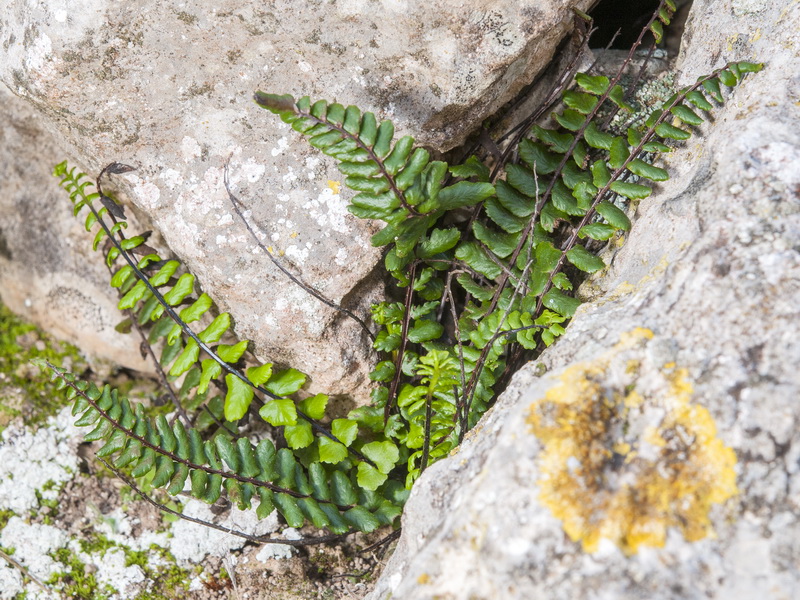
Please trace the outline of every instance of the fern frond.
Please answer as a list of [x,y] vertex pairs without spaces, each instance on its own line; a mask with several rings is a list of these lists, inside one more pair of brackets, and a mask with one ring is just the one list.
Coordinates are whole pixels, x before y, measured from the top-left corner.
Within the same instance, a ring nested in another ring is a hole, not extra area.
[[[624,126],[608,126],[615,114],[633,112],[619,83],[623,68],[612,78],[579,72],[550,123],[534,124],[518,147],[519,162],[490,169],[474,156],[455,166],[435,160],[408,135],[395,140],[394,125],[352,106],[257,92],[254,99],[336,160],[354,196],[348,209],[357,217],[383,220],[385,227],[371,238],[374,246],[386,246],[385,266],[405,295],[402,302],[382,302],[372,307],[373,320],[381,327],[372,344],[383,355],[369,377],[379,385],[372,392],[373,403],[334,420],[326,416],[328,396],[299,397],[307,376],[293,368],[274,372],[272,364],[246,362],[248,341],[233,339],[231,316],[220,311],[178,260],[164,260],[146,244],[147,235],[125,238],[124,210],[83,175],[62,162],[55,171],[74,203],[76,215],[87,206],[86,229],[98,228],[93,247],[103,245],[113,287],[120,291],[120,308],[129,311],[134,324],[147,332],[149,343],[164,343],[160,358],[166,380],[181,381],[180,399],[192,408],[203,405],[223,427],[210,433],[198,417],[194,427],[151,418],[107,386],[102,390],[46,363],[68,395],[80,425],[92,428],[86,439],[103,442],[98,454],[137,477],[152,473],[154,484],[175,495],[189,484],[193,496],[212,502],[223,492],[244,508],[259,495],[259,517],[276,508],[292,527],[310,523],[334,532],[365,531],[396,521],[409,488],[429,464],[449,454],[490,405],[514,365],[556,341],[581,303],[573,294],[581,278],[607,268],[595,249],[632,227],[625,206],[649,197],[655,184],[669,179],[669,171],[656,163],[657,156],[688,139],[723,98],[722,86],[735,87],[746,73],[761,70],[759,63],[730,63],[676,93],[642,122],[634,117]],[[232,437],[233,424],[257,407],[259,416],[282,434],[287,448]],[[672,0],[663,0],[646,28],[659,38],[675,12]],[[113,162],[100,175],[119,173],[130,168]],[[212,386],[223,393],[210,399]]]
[[[152,344],[164,340],[160,361],[168,371],[169,376],[175,378],[185,375],[182,389],[184,397],[194,390],[193,404],[205,402],[211,382],[226,391],[224,399],[214,398],[207,401],[212,414],[233,423],[246,414],[257,392],[271,400],[261,407],[259,414],[273,426],[295,425],[298,418],[306,422],[318,434],[338,442],[321,422],[322,414],[314,418],[285,398],[299,391],[306,381],[306,375],[292,368],[273,373],[271,364],[249,367],[245,374],[237,365],[250,344],[246,339],[232,345],[219,343],[230,330],[233,322],[229,313],[218,313],[202,331],[196,332],[188,325],[217,310],[210,297],[204,293],[195,298],[195,277],[187,271],[174,278],[181,265],[178,260],[163,261],[153,249],[145,246],[143,236],[127,239],[117,239],[124,221],[117,222],[110,226],[104,222],[105,207],[98,211],[91,205],[94,198],[84,192],[91,183],[81,181],[86,175],[68,169],[65,162],[55,167],[54,174],[62,178],[62,186],[72,191],[71,197],[78,207],[88,206],[93,217],[92,224],[100,224],[94,243],[95,249],[106,236],[111,244],[107,261],[110,265],[119,256],[127,263],[113,273],[111,284],[124,292],[118,308],[131,310],[140,325],[150,324],[148,341]],[[369,462],[356,448],[348,448],[355,458]],[[145,256],[136,261],[132,254],[137,251]],[[210,358],[201,359],[201,352]]]
[[[223,490],[243,510],[251,507],[251,501],[257,495],[259,502],[256,513],[263,519],[276,508],[291,527],[302,527],[307,521],[319,528],[326,528],[335,533],[347,533],[352,528],[367,533],[382,525],[391,524],[400,511],[400,506],[385,496],[357,495],[357,489],[345,472],[334,467],[327,468],[315,461],[306,469],[288,448],[277,449],[270,440],[261,440],[255,448],[245,437],[234,441],[226,435],[218,435],[212,440],[203,440],[197,429],[184,427],[178,420],[171,427],[163,416],[152,419],[146,416],[141,404],[133,408],[127,399],[107,385],[101,390],[94,385],[77,379],[74,374],[40,359],[38,367],[49,369],[59,389],[66,389],[68,398],[74,401],[72,411],[78,426],[93,427],[84,440],[103,442],[96,455],[112,462],[115,467],[129,469],[133,477],[142,477],[154,472],[151,486],[164,489],[172,496],[181,493],[189,482],[192,497],[210,503],[216,502]],[[386,493],[402,500],[395,486],[389,486]]]
[[[394,124],[384,120],[379,126],[373,112],[362,113],[354,105],[346,108],[337,103],[329,104],[323,100],[312,103],[306,96],[296,102],[292,96],[256,92],[254,99],[258,105],[276,114],[294,129],[309,138],[310,144],[338,161],[340,170],[346,175],[345,184],[358,193],[347,209],[357,217],[384,220],[388,225],[371,239],[374,246],[393,245],[394,260],[401,260],[412,256],[411,251],[423,241],[432,242],[425,236],[444,212],[474,205],[493,194],[493,187],[486,181],[463,181],[444,186],[449,166],[441,161],[431,161],[429,152],[423,148],[414,146],[414,138],[406,135],[394,142]],[[450,227],[446,235],[457,239],[459,231]]]

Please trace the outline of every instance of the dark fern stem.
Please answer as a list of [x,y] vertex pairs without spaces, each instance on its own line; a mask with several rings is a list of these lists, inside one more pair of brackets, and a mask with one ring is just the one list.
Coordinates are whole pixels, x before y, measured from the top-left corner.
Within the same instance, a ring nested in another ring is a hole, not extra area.
[[[385,265],[403,301],[384,301],[372,307],[373,335],[370,325],[303,282],[267,253],[286,276],[322,303],[358,322],[382,357],[369,376],[375,383],[371,405],[352,410],[345,419],[327,416],[328,396],[303,392],[306,376],[293,368],[277,372],[248,353],[249,341],[234,338],[230,314],[219,311],[177,259],[163,260],[141,235],[125,238],[125,212],[101,187],[103,179],[132,169],[114,162],[98,175],[96,192],[85,175],[61,162],[54,170],[73,201],[75,215],[87,208],[86,230],[96,228],[95,249],[105,240],[104,255],[120,297],[119,305],[140,335],[179,419],[154,418],[107,386],[102,389],[50,364],[42,363],[65,391],[80,425],[95,427],[86,439],[104,442],[97,455],[144,497],[134,479],[154,472],[153,487],[214,503],[223,492],[243,509],[254,505],[260,518],[276,509],[290,527],[309,524],[338,536],[388,525],[396,527],[411,485],[427,467],[450,453],[486,411],[517,366],[555,342],[581,303],[573,293],[581,278],[607,268],[597,251],[631,227],[625,203],[649,197],[652,184],[668,179],[668,172],[654,163],[659,155],[688,139],[722,97],[721,86],[732,87],[763,65],[746,62],[730,63],[677,92],[642,123],[632,118],[626,126],[611,128],[613,115],[635,111],[619,82],[648,30],[658,42],[675,9],[672,0],[663,0],[614,77],[577,73],[575,59],[522,126],[495,139],[485,133],[486,161],[472,155],[456,166],[435,160],[408,135],[394,141],[394,126],[352,106],[257,92],[255,102],[274,113],[337,162],[355,196],[348,209],[359,218],[383,220],[385,227],[371,238],[374,245],[386,248]],[[265,421],[279,438],[264,436],[255,446],[237,430],[246,417]],[[226,187],[232,204],[250,233],[254,232],[229,184],[226,165]],[[579,47],[584,47],[593,30],[588,22],[579,30]],[[542,119],[559,97],[562,104],[547,127]],[[323,535],[299,543],[325,543],[337,538]]]

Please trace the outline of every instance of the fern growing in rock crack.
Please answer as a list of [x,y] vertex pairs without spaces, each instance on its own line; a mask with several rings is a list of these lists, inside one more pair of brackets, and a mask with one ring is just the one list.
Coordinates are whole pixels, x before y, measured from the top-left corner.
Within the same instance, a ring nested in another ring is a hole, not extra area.
[[[86,439],[105,442],[98,453],[137,477],[155,471],[153,484],[177,495],[189,481],[192,496],[214,502],[223,489],[243,508],[257,495],[261,518],[276,507],[291,527],[307,522],[333,532],[370,531],[382,524],[393,524],[414,481],[427,466],[448,454],[484,413],[513,365],[552,344],[581,303],[572,293],[581,275],[606,268],[595,248],[631,226],[624,203],[649,197],[652,183],[667,180],[669,172],[653,163],[656,155],[687,139],[722,98],[720,84],[731,87],[762,65],[740,61],[726,65],[676,93],[642,123],[615,130],[603,125],[618,111],[632,111],[619,84],[624,66],[614,78],[579,73],[550,126],[534,125],[518,147],[519,162],[504,165],[499,179],[475,156],[456,166],[435,160],[408,135],[395,141],[393,125],[355,107],[257,92],[255,103],[273,112],[323,152],[339,161],[347,185],[357,192],[349,208],[356,217],[382,220],[387,225],[372,238],[373,245],[386,247],[385,264],[405,299],[373,305],[372,319],[379,328],[373,347],[384,355],[369,376],[376,382],[371,404],[334,420],[326,416],[327,396],[301,397],[305,376],[294,368],[274,373],[271,364],[245,364],[248,342],[222,343],[232,326],[230,315],[218,312],[208,294],[196,294],[194,277],[175,260],[164,260],[146,244],[146,235],[124,238],[124,213],[100,188],[102,176],[131,170],[114,162],[99,175],[96,192],[87,193],[91,183],[64,162],[54,169],[79,212],[87,207],[86,230],[99,226],[93,247],[107,239],[104,251],[124,311],[161,367],[160,376],[183,420],[151,419],[107,386],[102,390],[48,364],[73,403],[79,424],[95,427]],[[236,423],[251,411],[282,432],[285,448],[264,438],[255,447],[238,433]],[[658,39],[675,6],[664,0],[648,26]],[[163,348],[158,359],[151,346],[162,341]],[[189,325],[203,320],[206,326],[196,331]],[[170,385],[183,377],[177,393]]]
[[[407,462],[409,484],[429,462],[447,455],[486,410],[511,351],[534,351],[553,342],[581,302],[570,294],[576,281],[564,270],[568,265],[582,273],[595,273],[607,265],[581,241],[605,241],[632,226],[619,201],[645,199],[652,193],[648,183],[667,180],[668,171],[653,164],[655,154],[672,150],[668,143],[689,139],[692,127],[704,122],[700,115],[712,109],[709,98],[721,103],[720,82],[733,88],[745,73],[760,70],[760,64],[732,63],[677,93],[641,125],[633,125],[620,132],[605,131],[598,124],[600,111],[633,111],[616,79],[579,73],[575,80],[577,88],[563,92],[564,109],[552,115],[557,127],[534,126],[519,146],[520,163],[506,165],[504,178],[491,185],[488,168],[474,157],[455,167],[433,160],[407,136],[391,144],[393,129],[385,122],[376,128],[374,115],[349,107],[257,92],[255,101],[310,138],[310,143],[341,162],[346,184],[356,191],[349,210],[358,217],[382,219],[387,225],[371,239],[375,246],[387,246],[386,268],[406,292],[404,303],[383,303],[373,307],[373,320],[382,327],[373,347],[390,355],[373,369],[372,379],[385,384],[373,393],[374,407],[364,410],[362,422],[412,451]],[[442,224],[444,215],[462,208],[472,208],[468,229]],[[445,334],[444,322],[452,314],[453,337]],[[445,185],[447,172],[459,182]]]

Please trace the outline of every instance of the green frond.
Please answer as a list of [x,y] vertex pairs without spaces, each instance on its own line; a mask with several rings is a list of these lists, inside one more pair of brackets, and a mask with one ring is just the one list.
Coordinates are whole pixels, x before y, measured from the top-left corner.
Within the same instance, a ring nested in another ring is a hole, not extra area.
[[[492,170],[473,155],[457,166],[436,160],[410,136],[395,137],[395,126],[351,105],[257,92],[254,102],[277,115],[337,163],[354,195],[348,208],[355,217],[383,220],[384,227],[371,238],[374,246],[386,246],[385,264],[405,300],[374,304],[371,315],[379,328],[372,346],[383,354],[370,374],[373,403],[331,420],[326,394],[303,397],[307,375],[293,368],[276,370],[271,363],[257,364],[247,352],[250,341],[234,339],[232,317],[219,309],[178,260],[166,260],[147,245],[147,234],[125,237],[124,209],[85,176],[63,161],[53,169],[73,203],[76,216],[86,209],[85,230],[96,230],[93,248],[102,248],[127,326],[139,329],[146,345],[156,346],[164,380],[181,387],[173,393],[176,411],[197,411],[193,421],[150,416],[107,385],[101,389],[45,362],[69,401],[77,424],[89,429],[85,439],[99,443],[98,455],[135,477],[152,477],[152,486],[214,503],[222,494],[245,509],[257,498],[259,519],[277,510],[291,527],[310,525],[337,533],[371,530],[396,523],[409,488],[429,464],[448,455],[491,405],[498,382],[505,380],[510,362],[535,355],[562,335],[581,302],[573,293],[584,275],[602,272],[606,265],[595,249],[631,228],[627,205],[646,199],[670,175],[657,158],[695,135],[724,97],[722,89],[763,68],[758,63],[733,62],[676,93],[646,118],[613,128],[603,115],[634,111],[616,77],[578,73],[548,125],[534,124],[517,148],[518,160]],[[237,434],[236,423],[254,413],[284,436],[277,444],[264,439],[255,446]],[[666,0],[647,26],[658,40],[671,20],[676,6]],[[103,173],[122,173],[131,168],[114,162]]]

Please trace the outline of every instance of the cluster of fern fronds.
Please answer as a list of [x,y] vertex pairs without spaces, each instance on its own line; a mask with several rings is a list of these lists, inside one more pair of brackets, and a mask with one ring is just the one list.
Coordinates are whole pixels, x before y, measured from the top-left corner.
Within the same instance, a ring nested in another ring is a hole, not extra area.
[[[435,159],[408,136],[395,140],[393,125],[353,106],[257,92],[256,104],[273,112],[339,164],[347,185],[357,192],[349,208],[356,217],[383,220],[386,226],[372,238],[373,245],[386,247],[385,265],[403,299],[373,306],[374,348],[383,356],[371,373],[373,403],[339,419],[328,417],[328,396],[304,394],[305,375],[294,369],[278,371],[249,357],[247,340],[233,340],[231,316],[219,311],[177,259],[164,259],[146,244],[147,235],[126,238],[124,212],[101,188],[101,178],[130,169],[115,162],[100,174],[96,191],[84,175],[62,163],[55,169],[78,212],[87,210],[86,230],[98,229],[93,247],[102,247],[130,326],[138,330],[161,370],[162,382],[174,402],[175,419],[153,418],[108,387],[100,389],[50,364],[54,377],[66,388],[79,424],[94,427],[86,439],[104,442],[98,454],[136,478],[154,472],[152,486],[214,502],[223,491],[244,509],[257,498],[259,517],[276,509],[294,528],[307,523],[337,533],[370,531],[381,525],[395,525],[410,487],[426,466],[447,455],[486,411],[511,367],[553,343],[581,303],[573,293],[582,275],[606,268],[596,249],[631,227],[625,202],[649,197],[652,183],[666,180],[669,172],[655,164],[657,155],[688,139],[722,97],[721,84],[731,87],[762,65],[740,61],[726,65],[676,93],[642,123],[634,120],[621,130],[608,129],[609,114],[632,111],[617,77],[578,73],[548,125],[534,125],[516,149],[519,160],[494,171],[474,156],[455,166]],[[250,412],[271,426],[271,435],[254,444],[238,434],[237,423]],[[674,9],[670,0],[665,0],[647,27],[659,38]]]

